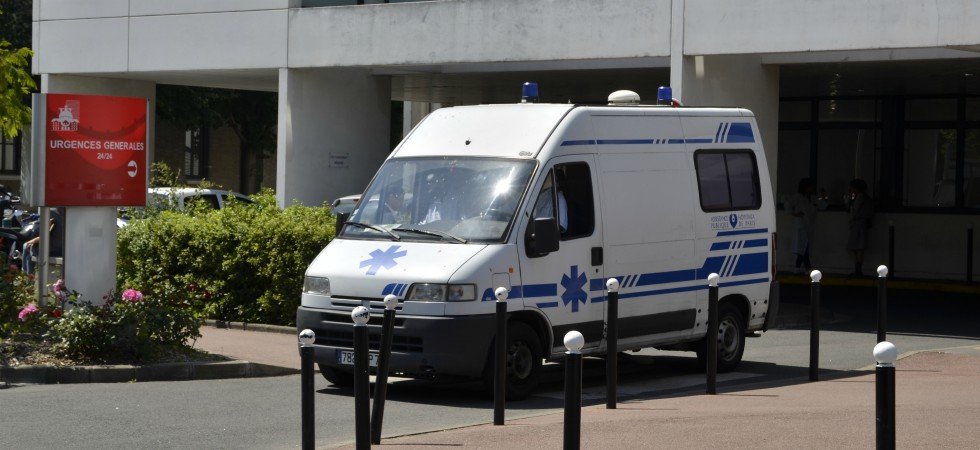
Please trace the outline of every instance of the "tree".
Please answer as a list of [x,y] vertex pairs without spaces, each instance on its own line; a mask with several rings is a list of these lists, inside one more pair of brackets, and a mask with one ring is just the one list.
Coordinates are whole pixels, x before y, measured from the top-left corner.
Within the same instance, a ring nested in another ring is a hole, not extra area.
[[158,85],[157,94],[157,116],[185,128],[228,126],[236,135],[240,141],[241,189],[244,193],[254,193],[260,190],[263,177],[263,160],[273,155],[276,148],[277,105],[278,101],[274,93],[167,85]]
[[[30,37],[30,21],[24,22],[22,13],[26,10],[29,18],[31,2],[16,1],[11,3],[16,14],[6,15],[0,10],[0,35],[5,37],[0,43],[0,130],[7,138],[14,138],[31,120],[31,110],[26,98],[37,86],[30,72],[30,66],[32,51],[29,47]],[[8,36],[13,40],[14,44],[7,40]]]

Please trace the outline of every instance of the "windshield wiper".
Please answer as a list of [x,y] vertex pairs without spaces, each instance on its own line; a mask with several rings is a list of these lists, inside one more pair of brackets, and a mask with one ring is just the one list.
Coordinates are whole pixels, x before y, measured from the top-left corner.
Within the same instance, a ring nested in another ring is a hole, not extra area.
[[351,221],[347,221],[344,225],[353,225],[372,230],[381,232],[390,236],[393,241],[399,241],[401,238],[394,233],[387,229],[375,225],[358,222]]
[[412,232],[416,233],[430,235],[450,239],[455,241],[459,243],[467,243],[467,240],[449,233],[444,232],[435,230],[428,230],[409,228],[395,228],[392,230],[397,231]]

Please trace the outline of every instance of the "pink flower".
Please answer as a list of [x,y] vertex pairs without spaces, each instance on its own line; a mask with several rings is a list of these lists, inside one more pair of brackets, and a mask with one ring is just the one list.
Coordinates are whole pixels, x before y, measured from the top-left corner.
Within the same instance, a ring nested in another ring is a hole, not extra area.
[[65,284],[63,280],[62,279],[58,279],[52,286],[52,291],[55,293],[59,293],[65,290]]
[[143,295],[140,291],[133,289],[126,289],[122,295],[122,300],[133,303],[141,301],[143,299]]
[[30,303],[21,310],[18,315],[19,320],[23,322],[26,321],[28,316],[37,312],[38,310],[37,306],[33,303]]

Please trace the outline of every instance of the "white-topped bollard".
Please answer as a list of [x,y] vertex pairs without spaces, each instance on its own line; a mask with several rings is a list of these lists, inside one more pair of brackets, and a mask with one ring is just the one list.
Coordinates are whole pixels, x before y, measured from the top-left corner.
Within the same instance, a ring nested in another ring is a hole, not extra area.
[[565,334],[563,341],[567,350],[565,363],[566,367],[565,374],[564,438],[563,443],[563,449],[580,449],[581,419],[582,364],[582,356],[581,351],[585,343],[584,337],[580,332],[572,330]]
[[379,353],[373,402],[373,407],[371,411],[371,444],[380,444],[386,395],[387,384],[394,330],[394,321],[398,300],[397,296],[388,293],[383,300],[385,310],[383,318],[381,341]]
[[877,342],[884,342],[887,338],[887,283],[888,267],[884,265],[879,265],[877,269],[878,276],[877,285]]
[[355,368],[354,379],[355,401],[355,445],[358,450],[370,449],[370,431],[371,427],[369,409],[370,396],[369,391],[369,351],[367,322],[370,318],[370,312],[368,308],[358,305],[351,313],[351,317],[354,323],[354,364]]
[[609,278],[606,283],[606,286],[607,292],[611,293],[614,292],[618,293],[620,287],[620,283],[618,279],[614,278]]
[[708,284],[708,311],[707,329],[705,337],[705,343],[706,395],[716,395],[717,364],[718,358],[719,322],[718,316],[719,298],[719,284],[720,276],[716,273],[710,273],[707,278]]
[[818,270],[814,270],[810,272],[811,282],[811,298],[810,303],[811,307],[810,312],[811,317],[810,338],[810,354],[809,377],[810,381],[818,381],[819,361],[819,330],[820,326],[819,322],[820,316],[820,284],[822,277],[822,273]]
[[884,341],[879,343],[873,348],[873,353],[876,363],[876,448],[894,450],[896,445],[895,428],[895,368],[894,364],[898,357],[897,348],[890,342]]
[[315,446],[315,422],[314,369],[313,369],[315,350],[313,345],[315,341],[315,333],[309,329],[303,329],[298,336],[299,348],[301,359],[301,412],[302,446],[303,450],[312,450]]
[[495,306],[496,328],[494,354],[494,425],[505,425],[506,380],[507,322],[507,300],[510,290],[502,286],[495,289],[494,293],[497,300]]
[[606,380],[607,384],[606,401],[606,409],[616,409],[617,405],[618,361],[618,302],[619,298],[618,293],[620,286],[619,280],[615,278],[610,278],[606,281],[607,297],[607,334],[606,339],[607,343],[606,356]]

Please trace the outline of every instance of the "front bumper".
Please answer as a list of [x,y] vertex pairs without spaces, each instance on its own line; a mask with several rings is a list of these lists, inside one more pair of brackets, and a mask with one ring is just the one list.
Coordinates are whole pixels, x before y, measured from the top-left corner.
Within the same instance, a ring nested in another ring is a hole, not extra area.
[[[396,316],[389,372],[409,377],[438,378],[462,377],[476,378],[482,375],[494,333],[494,315],[482,315],[441,317],[424,316]],[[319,364],[351,372],[354,366],[338,364],[337,352],[353,349],[353,325],[349,312],[304,307],[297,308],[297,330],[310,329],[315,332],[315,361]],[[369,343],[371,351],[379,350],[382,315],[373,315],[368,323]]]

